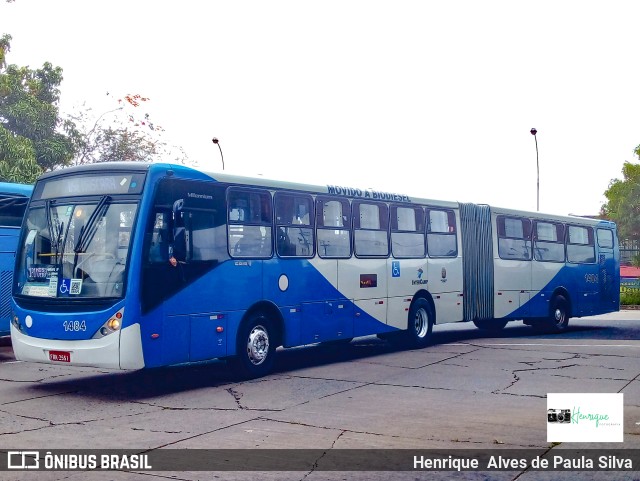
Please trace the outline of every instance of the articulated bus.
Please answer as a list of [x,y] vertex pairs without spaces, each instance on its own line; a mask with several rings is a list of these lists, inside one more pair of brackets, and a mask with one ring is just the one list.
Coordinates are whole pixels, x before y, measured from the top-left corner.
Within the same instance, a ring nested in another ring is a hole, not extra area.
[[420,199],[403,194],[329,185],[315,186],[205,172],[170,164],[106,163],[71,168],[46,174],[37,181],[23,224],[14,274],[11,337],[17,360],[122,369],[141,369],[227,358],[243,377],[259,377],[271,371],[276,348],[328,342],[339,344],[361,336],[376,335],[419,348],[430,343],[433,325],[471,320],[478,328],[499,330],[515,319],[549,332],[566,330],[570,317],[590,316],[619,310],[619,250],[615,223],[602,220],[527,212],[481,205]]
[[15,262],[15,254],[24,213],[34,186],[24,184],[0,182],[0,336],[8,336],[10,332],[12,280]]

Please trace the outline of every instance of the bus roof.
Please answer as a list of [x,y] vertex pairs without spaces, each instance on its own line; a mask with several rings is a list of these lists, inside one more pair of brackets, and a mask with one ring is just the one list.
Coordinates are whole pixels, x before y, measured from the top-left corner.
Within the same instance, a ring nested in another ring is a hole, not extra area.
[[[209,179],[220,182],[258,187],[283,189],[318,194],[327,194],[343,198],[378,200],[410,204],[423,204],[455,209],[461,204],[457,201],[441,200],[410,196],[405,193],[388,191],[381,192],[372,189],[352,186],[330,185],[318,185],[279,180],[260,176],[249,176],[223,172],[206,171],[187,166],[167,163],[127,162],[104,162],[71,167],[43,174],[39,179],[45,179],[50,177],[76,173],[108,171],[134,171],[141,172],[148,171],[156,175],[162,175],[162,171],[180,175],[190,175],[197,174],[196,179]],[[563,222],[574,222],[583,224],[616,226],[613,222],[602,219],[569,215],[560,215],[507,208],[491,205],[491,211],[497,214],[527,216],[534,218]]]
[[18,183],[0,182],[0,194],[11,194],[28,197],[32,195],[33,185],[23,184]]

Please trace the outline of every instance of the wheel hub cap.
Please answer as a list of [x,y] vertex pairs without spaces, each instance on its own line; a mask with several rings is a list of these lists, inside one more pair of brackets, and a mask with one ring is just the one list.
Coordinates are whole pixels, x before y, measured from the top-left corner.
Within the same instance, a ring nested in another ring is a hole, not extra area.
[[419,338],[423,338],[426,334],[428,329],[428,318],[426,313],[423,309],[419,309],[416,313],[414,326],[416,334]]
[[247,345],[247,353],[252,364],[257,365],[261,364],[267,357],[269,350],[269,339],[268,334],[265,328],[261,326],[256,326],[249,335]]

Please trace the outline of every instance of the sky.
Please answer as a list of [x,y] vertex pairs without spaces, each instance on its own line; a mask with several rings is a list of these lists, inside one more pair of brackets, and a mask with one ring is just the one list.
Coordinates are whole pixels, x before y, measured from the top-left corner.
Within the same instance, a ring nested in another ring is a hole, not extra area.
[[539,211],[555,214],[596,215],[605,201],[604,193],[612,179],[620,177],[624,161],[638,162],[633,150],[640,142],[640,93],[638,69],[640,1],[603,1],[391,0],[256,1],[252,0],[16,0],[12,3],[1,2],[0,32],[13,36],[7,62],[38,69],[46,61],[63,68],[60,108],[64,114],[84,103],[98,112],[107,112],[117,97],[138,93],[150,99],[143,107],[163,130],[163,141],[182,147],[194,165],[208,171],[222,171],[220,152],[210,139],[217,137],[224,156],[225,172],[395,192],[416,197],[478,203],[536,211],[539,164]]

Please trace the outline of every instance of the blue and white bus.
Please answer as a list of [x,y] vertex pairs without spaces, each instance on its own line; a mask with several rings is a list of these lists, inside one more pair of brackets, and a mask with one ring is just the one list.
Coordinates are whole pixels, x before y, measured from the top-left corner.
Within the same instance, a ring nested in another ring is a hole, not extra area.
[[0,336],[6,336],[10,335],[12,277],[14,269],[16,248],[24,213],[30,197],[33,186],[24,184],[0,182]]
[[429,343],[434,325],[470,320],[483,329],[501,329],[508,321],[519,320],[539,328],[558,331],[566,330],[569,319],[619,310],[619,250],[615,224],[608,221],[534,213],[487,206],[415,198],[404,194],[335,186],[313,186],[199,171],[188,167],[168,164],[106,163],[64,169],[43,175],[36,183],[21,235],[13,291],[12,343],[17,360],[124,369],[135,369],[230,358],[244,377],[262,376],[271,370],[276,348],[347,340],[368,334],[400,339],[417,348]]

